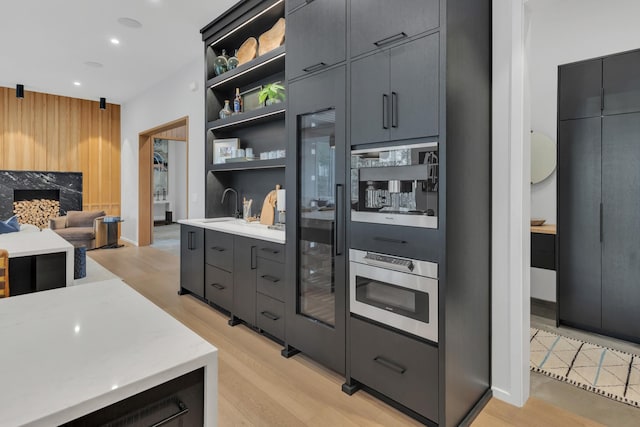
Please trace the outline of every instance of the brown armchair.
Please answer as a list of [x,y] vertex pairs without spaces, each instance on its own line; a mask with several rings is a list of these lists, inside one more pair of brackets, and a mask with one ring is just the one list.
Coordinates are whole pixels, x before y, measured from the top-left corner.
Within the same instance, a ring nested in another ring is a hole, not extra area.
[[99,248],[107,244],[107,234],[106,225],[103,221],[106,214],[104,211],[68,211],[66,216],[49,219],[49,227],[70,243],[75,247],[79,247],[84,246],[88,249],[92,249]]

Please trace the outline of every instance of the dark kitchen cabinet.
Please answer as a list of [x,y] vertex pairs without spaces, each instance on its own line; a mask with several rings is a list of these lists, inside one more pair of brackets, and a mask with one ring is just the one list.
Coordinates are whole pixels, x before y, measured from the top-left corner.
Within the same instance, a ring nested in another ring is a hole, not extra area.
[[625,337],[633,337],[640,340],[640,311],[637,306],[640,296],[640,287],[638,281],[640,272],[640,226],[640,182],[640,113],[604,116],[602,132],[602,201],[603,205],[602,226],[602,328]]
[[315,0],[296,10],[287,17],[286,40],[287,47],[286,64],[287,79],[291,79],[305,74],[314,72],[346,60],[346,0]]
[[186,225],[181,225],[181,244],[180,267],[180,279],[181,293],[187,291],[203,299],[205,294],[204,289],[205,276],[204,259],[205,252],[204,241],[204,229],[197,227]]
[[535,232],[531,232],[531,267],[553,270],[556,270],[556,264],[555,257],[556,253],[555,248],[555,242],[556,238],[555,234],[548,234]]
[[640,51],[634,51],[604,58],[602,64],[602,81],[604,97],[603,104],[603,115],[609,115],[636,112],[640,112]]
[[351,0],[351,56],[354,57],[367,52],[384,47],[393,43],[403,40],[439,26],[440,18],[439,0]]
[[231,312],[233,305],[233,288],[234,286],[232,273],[223,270],[208,264],[205,264],[205,299],[209,302],[229,312]]
[[230,234],[212,230],[205,230],[205,241],[206,245],[205,254],[205,262],[208,264],[229,272],[233,272],[234,236]]
[[252,325],[256,325],[256,279],[257,259],[256,255],[257,245],[257,241],[253,239],[237,236],[233,236],[234,240],[233,265],[233,307],[232,311],[233,317],[239,318]]
[[[558,283],[559,319],[592,327],[599,327],[601,323],[601,262],[600,239],[601,163],[600,117],[586,119],[563,121],[559,122],[559,141],[558,150],[560,167],[558,171],[558,198],[560,202],[558,212],[558,254],[559,258]],[[563,200],[571,200],[571,203],[563,203]]]
[[351,72],[351,124],[351,144],[355,145],[368,143],[415,138],[438,135],[439,131],[439,34],[436,33],[353,62]]
[[573,64],[565,66],[559,68],[558,81],[559,79],[558,98],[559,120],[575,119],[593,117],[599,117],[601,112],[602,102],[602,64],[601,60],[593,60]]

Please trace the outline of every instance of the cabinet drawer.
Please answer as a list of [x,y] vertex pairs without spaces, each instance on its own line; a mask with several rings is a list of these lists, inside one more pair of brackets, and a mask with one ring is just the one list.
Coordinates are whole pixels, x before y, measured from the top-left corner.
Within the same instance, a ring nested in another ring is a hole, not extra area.
[[257,265],[257,291],[263,294],[284,302],[285,288],[285,269],[284,264],[265,259],[259,258]]
[[438,349],[429,345],[355,318],[351,318],[351,377],[433,421],[438,423]]
[[206,230],[205,239],[205,262],[213,266],[220,268],[229,272],[233,272],[233,235],[225,233],[210,230]]
[[555,260],[555,235],[551,234],[535,233],[531,233],[531,266],[533,267],[554,270],[556,269]]
[[233,282],[231,273],[207,264],[205,267],[205,298],[209,301],[223,308],[228,311],[231,311],[233,296]]
[[256,316],[258,328],[268,333],[281,340],[284,340],[285,323],[284,322],[284,303],[257,292]]
[[439,262],[439,250],[440,244],[437,237],[437,230],[413,227],[408,227],[392,225],[376,224],[351,221],[351,248],[410,258],[435,262]]
[[261,258],[283,263],[284,263],[285,259],[285,249],[284,245],[280,244],[262,241],[259,241],[257,249],[257,256]]

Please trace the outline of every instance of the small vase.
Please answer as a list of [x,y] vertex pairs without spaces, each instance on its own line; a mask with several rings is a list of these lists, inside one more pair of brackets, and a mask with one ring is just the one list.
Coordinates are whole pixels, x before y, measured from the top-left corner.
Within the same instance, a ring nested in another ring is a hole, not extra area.
[[236,68],[239,64],[239,59],[238,61],[237,54],[238,50],[236,48],[234,55],[227,60],[227,64],[228,62],[227,68],[229,71]]
[[225,99],[225,103],[223,109],[221,109],[219,113],[219,117],[220,119],[224,119],[232,116],[232,111],[230,107],[230,101]]
[[228,62],[226,54],[226,50],[222,49],[222,54],[217,57],[214,61],[214,72],[216,76],[218,76],[224,73],[228,70]]

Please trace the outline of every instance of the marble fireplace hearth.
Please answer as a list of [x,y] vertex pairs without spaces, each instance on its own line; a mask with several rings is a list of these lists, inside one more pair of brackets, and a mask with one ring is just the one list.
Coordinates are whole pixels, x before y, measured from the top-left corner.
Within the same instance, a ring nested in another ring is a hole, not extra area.
[[82,172],[56,172],[34,171],[18,171],[0,170],[0,219],[6,219],[13,215],[13,201],[25,200],[25,194],[32,194],[36,195],[46,193],[58,195],[58,199],[60,203],[60,215],[65,215],[68,210],[82,210]]

